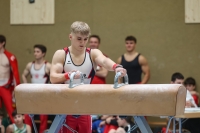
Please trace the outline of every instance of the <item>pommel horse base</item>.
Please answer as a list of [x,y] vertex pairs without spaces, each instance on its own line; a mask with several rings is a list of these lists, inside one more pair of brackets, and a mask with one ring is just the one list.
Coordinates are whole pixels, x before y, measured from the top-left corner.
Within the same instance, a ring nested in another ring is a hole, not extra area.
[[186,94],[186,89],[184,86],[176,84],[144,84],[136,85],[128,84],[128,79],[125,75],[125,84],[118,84],[117,82],[120,74],[117,73],[114,80],[114,85],[110,84],[83,84],[83,75],[81,79],[81,84],[73,84],[73,79],[74,73],[70,78],[70,84],[22,84],[18,85],[15,89],[15,95],[17,111],[18,113],[29,114],[53,114],[57,115],[54,120],[49,130],[49,133],[58,133],[63,124],[67,114],[72,115],[94,115],[98,114],[111,115],[122,115],[133,116],[137,126],[138,126],[142,133],[152,133],[151,129],[143,116],[171,116],[169,117],[179,116],[184,114]]

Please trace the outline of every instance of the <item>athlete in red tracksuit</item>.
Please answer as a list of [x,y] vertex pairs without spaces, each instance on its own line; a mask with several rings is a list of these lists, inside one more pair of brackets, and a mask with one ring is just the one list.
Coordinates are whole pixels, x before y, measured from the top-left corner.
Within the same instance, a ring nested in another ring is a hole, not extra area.
[[0,99],[1,97],[3,101],[10,118],[13,123],[14,123],[13,116],[12,118],[12,113],[14,110],[13,106],[12,105],[12,96],[14,88],[16,85],[20,84],[20,80],[19,76],[18,65],[16,57],[11,53],[6,50],[5,47],[6,43],[6,39],[5,36],[1,35],[0,36]]
[[[46,47],[44,45],[38,44],[34,46],[34,51],[35,61],[31,62],[28,63],[22,75],[23,82],[26,83],[27,83],[27,76],[30,75],[31,77],[31,83],[36,84],[45,84],[49,83],[49,75],[51,64],[49,62],[45,61],[44,57],[46,53]],[[47,125],[48,115],[42,115],[44,114],[40,115],[39,114],[40,120],[40,122],[39,133],[43,133],[47,128]],[[32,122],[29,116],[29,115],[26,114],[25,117],[25,123],[31,126],[32,126]]]

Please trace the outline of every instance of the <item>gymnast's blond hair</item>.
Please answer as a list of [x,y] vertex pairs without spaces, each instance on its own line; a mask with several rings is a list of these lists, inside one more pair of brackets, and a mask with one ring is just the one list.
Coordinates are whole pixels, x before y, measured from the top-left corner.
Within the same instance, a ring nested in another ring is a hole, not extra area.
[[84,35],[88,35],[86,36],[90,35],[90,28],[88,24],[84,22],[79,21],[75,21],[71,26],[71,33],[79,34]]

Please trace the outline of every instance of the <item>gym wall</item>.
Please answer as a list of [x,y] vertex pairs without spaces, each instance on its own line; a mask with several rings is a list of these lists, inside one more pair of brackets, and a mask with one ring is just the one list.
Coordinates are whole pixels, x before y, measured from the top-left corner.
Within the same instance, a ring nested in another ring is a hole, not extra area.
[[[27,63],[34,60],[33,53],[33,44],[44,44],[48,47],[46,58],[50,63],[55,50],[71,45],[68,37],[70,30],[70,25],[76,20],[87,22],[91,28],[92,34],[99,34],[102,40],[100,49],[114,61],[125,52],[124,40],[127,35],[133,35],[139,40],[136,46],[136,50],[146,57],[150,66],[151,73],[151,77],[148,83],[153,84],[157,84],[170,83],[170,79],[173,72],[181,72],[186,77],[191,76],[195,78],[198,84],[200,80],[199,67],[200,69],[200,24],[185,24],[185,9],[184,0],[149,0],[151,1],[143,0],[125,0],[127,1],[115,0],[104,1],[98,0],[83,0],[79,1],[69,0],[55,0],[55,24],[37,25],[10,25],[10,0],[0,0],[0,34],[4,34],[7,38],[7,43],[6,48],[17,56],[19,64],[20,75],[21,74]],[[107,78],[107,83],[113,84],[114,72],[109,72],[109,76]]]

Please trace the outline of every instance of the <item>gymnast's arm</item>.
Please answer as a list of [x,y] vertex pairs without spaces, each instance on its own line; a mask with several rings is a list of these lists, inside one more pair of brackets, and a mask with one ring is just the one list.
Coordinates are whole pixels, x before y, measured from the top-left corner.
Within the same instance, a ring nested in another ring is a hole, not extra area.
[[122,60],[121,56],[117,59],[117,63],[120,64],[121,64],[121,60]]
[[32,62],[29,62],[23,72],[22,77],[23,83],[28,83],[27,78],[27,77],[30,73],[30,69],[31,69]]
[[6,128],[6,133],[13,133],[14,129],[14,128],[12,124],[10,125]]
[[94,63],[99,65],[110,71],[114,71],[115,70],[117,72],[121,72],[123,77],[124,75],[125,77],[126,71],[124,68],[118,67],[115,69],[115,67],[114,67],[116,63],[109,58],[105,57],[100,50],[96,49],[92,49],[91,52],[91,56]]
[[27,133],[31,133],[31,128],[27,123],[26,125]]
[[2,125],[0,125],[0,129],[1,133],[5,133],[5,127]]
[[48,62],[46,64],[46,70],[45,70],[48,75],[50,75],[51,64]]
[[50,79],[51,83],[55,84],[58,83],[56,84],[62,83],[66,81],[66,78],[64,73],[62,73],[63,71],[63,66],[65,59],[65,51],[63,50],[57,50],[54,55],[52,61],[50,72]]
[[150,71],[148,63],[145,57],[141,55],[139,57],[139,63],[141,66],[143,74],[144,74],[141,84],[143,84],[147,83],[150,77]]
[[98,71],[97,69],[96,72],[96,76],[103,78],[107,78],[106,77],[108,73],[108,70],[103,67],[99,67]]
[[92,60],[97,64],[101,66],[110,71],[114,71],[113,70],[112,66],[116,63],[114,62],[109,58],[105,57],[100,50],[96,49],[92,49],[91,52]]

